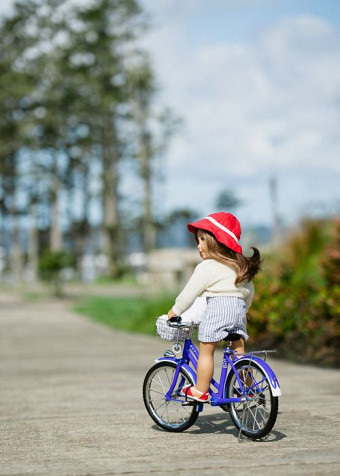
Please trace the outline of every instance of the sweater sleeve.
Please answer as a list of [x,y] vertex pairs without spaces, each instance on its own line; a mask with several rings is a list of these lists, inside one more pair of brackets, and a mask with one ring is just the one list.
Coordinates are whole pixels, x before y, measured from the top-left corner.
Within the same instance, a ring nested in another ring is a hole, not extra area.
[[198,296],[205,290],[211,279],[209,271],[210,266],[208,260],[205,260],[198,264],[195,269],[192,275],[186,285],[182,291],[177,297],[175,301],[175,304],[172,309],[178,315],[187,310],[193,303]]
[[245,301],[247,310],[248,311],[251,306],[253,299],[255,291],[254,285],[252,281],[251,280],[248,284],[247,288],[249,289],[249,294],[245,297]]

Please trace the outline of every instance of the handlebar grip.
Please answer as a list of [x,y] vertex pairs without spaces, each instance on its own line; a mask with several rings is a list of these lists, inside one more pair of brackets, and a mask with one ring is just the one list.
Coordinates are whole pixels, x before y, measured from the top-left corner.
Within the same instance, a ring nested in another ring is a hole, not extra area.
[[170,321],[168,322],[175,323],[180,323],[182,321],[182,317],[180,316],[174,316],[168,320]]

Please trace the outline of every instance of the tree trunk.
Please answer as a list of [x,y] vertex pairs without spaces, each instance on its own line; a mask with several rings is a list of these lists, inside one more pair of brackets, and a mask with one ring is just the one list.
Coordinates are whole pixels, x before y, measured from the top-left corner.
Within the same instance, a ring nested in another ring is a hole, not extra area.
[[37,221],[36,210],[36,205],[31,203],[30,208],[30,217],[31,221],[30,226],[28,242],[28,264],[29,278],[31,282],[36,282],[38,273],[39,246],[38,239]]
[[78,227],[75,231],[73,239],[75,244],[75,250],[77,261],[77,272],[79,279],[83,278],[81,265],[86,251],[87,240],[88,240],[91,228],[88,217],[89,217],[89,212],[90,196],[89,192],[90,188],[89,171],[89,167],[86,161],[82,170],[82,183],[81,187],[82,195],[82,213],[81,220]]
[[51,213],[50,236],[50,247],[52,251],[61,251],[63,246],[61,229],[60,226],[59,194],[60,188],[61,187],[59,178],[55,171],[52,178],[51,195]]
[[155,245],[155,231],[153,222],[152,203],[152,179],[151,156],[151,138],[146,126],[146,117],[147,113],[141,99],[140,92],[137,87],[133,103],[134,115],[137,128],[138,144],[137,159],[139,162],[140,175],[143,182],[143,195],[142,224],[143,246],[143,252],[148,253]]
[[119,216],[118,207],[119,200],[118,191],[118,166],[119,158],[114,146],[113,134],[111,129],[105,129],[103,132],[103,206],[103,248],[104,254],[109,258],[108,270],[109,276],[114,277],[118,276],[118,267],[120,244]]
[[18,222],[18,216],[16,210],[12,209],[12,236],[11,259],[11,264],[13,279],[15,283],[22,283],[22,273],[23,269],[22,256],[23,256],[22,249],[20,243],[20,232]]
[[148,134],[144,132],[143,127],[140,133],[140,138],[139,145],[140,151],[139,156],[141,165],[141,175],[143,182],[143,238],[144,252],[148,253],[155,247],[155,233],[153,221],[152,204],[152,179],[151,160],[149,151],[150,149],[150,139]]

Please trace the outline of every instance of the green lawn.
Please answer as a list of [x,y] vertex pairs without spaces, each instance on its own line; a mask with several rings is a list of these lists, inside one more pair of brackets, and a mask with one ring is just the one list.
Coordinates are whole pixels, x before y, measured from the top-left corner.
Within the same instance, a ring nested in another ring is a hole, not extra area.
[[90,296],[81,299],[77,306],[74,307],[74,310],[92,318],[97,321],[117,329],[153,335],[155,334],[155,323],[156,317],[167,313],[174,303],[174,296],[166,296],[162,295],[151,298],[149,297],[134,297],[114,298]]

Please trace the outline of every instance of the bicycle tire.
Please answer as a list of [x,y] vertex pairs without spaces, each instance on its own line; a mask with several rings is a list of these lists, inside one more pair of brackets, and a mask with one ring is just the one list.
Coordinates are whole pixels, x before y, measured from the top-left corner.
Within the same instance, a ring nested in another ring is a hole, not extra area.
[[[248,401],[239,403],[229,403],[229,410],[230,416],[236,428],[245,436],[254,440],[266,437],[270,432],[275,424],[278,412],[278,397],[273,395],[269,382],[261,366],[249,359],[237,362],[235,366],[242,381],[249,387],[248,396],[252,397]],[[238,382],[234,372],[230,372],[228,376],[225,388],[225,395],[229,398],[241,395]]]
[[195,422],[198,416],[197,405],[187,406],[182,406],[182,402],[185,401],[185,397],[180,395],[180,390],[187,385],[194,384],[192,376],[183,368],[180,369],[180,373],[173,393],[174,399],[167,401],[165,396],[173,380],[177,364],[170,362],[159,362],[149,369],[145,377],[143,385],[143,398],[146,409],[153,420],[158,426],[169,432],[181,432],[192,426]]

